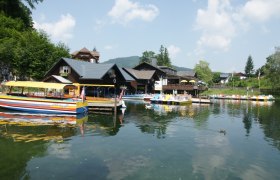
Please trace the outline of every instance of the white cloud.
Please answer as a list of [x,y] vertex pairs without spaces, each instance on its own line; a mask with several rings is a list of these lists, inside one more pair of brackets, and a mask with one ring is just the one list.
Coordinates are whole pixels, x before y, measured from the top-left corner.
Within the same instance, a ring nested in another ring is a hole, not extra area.
[[[231,5],[229,0],[208,0],[208,4],[207,8],[203,9],[197,9],[197,15],[195,25],[195,30],[201,31],[201,35],[197,43],[196,52],[205,52],[205,49],[209,48],[216,51],[225,51],[229,50],[232,40],[237,34],[237,30],[243,30],[248,31],[250,26],[252,25],[252,20],[256,22],[262,23],[268,21],[273,18],[280,18],[280,0],[250,0],[246,1],[243,5],[234,7]],[[270,32],[269,28],[260,24],[261,30],[265,33]]]
[[56,22],[51,23],[47,22],[44,22],[42,23],[34,21],[34,28],[36,28],[38,30],[42,30],[49,34],[52,39],[56,41],[66,41],[72,38],[73,36],[72,31],[74,28],[76,23],[74,18],[69,14],[65,14],[67,15],[61,15],[60,19]]
[[131,0],[116,0],[115,3],[114,7],[112,8],[108,14],[113,20],[113,22],[122,24],[126,24],[131,21],[135,19],[139,19],[145,21],[153,21],[158,14],[159,14],[159,10],[156,6],[151,4],[145,5],[140,5],[139,3],[130,1]]
[[182,50],[178,47],[174,45],[171,45],[167,47],[168,52],[171,58],[171,59],[176,57],[178,53],[182,52],[180,51]]
[[273,17],[280,17],[280,0],[250,0],[249,2],[248,0],[242,9],[242,14],[246,17],[247,17],[256,21],[262,21],[260,22],[266,21],[272,18]]
[[205,34],[201,36],[197,43],[199,47],[205,46],[214,49],[222,50],[227,51],[229,46],[230,46],[231,40],[231,38],[223,35],[213,34]]
[[113,49],[113,46],[111,45],[107,45],[103,48],[106,50],[110,50]]
[[198,50],[196,51],[202,52],[203,47],[213,48],[211,49],[226,51],[228,50],[232,39],[236,34],[236,30],[232,16],[232,8],[228,0],[208,0],[208,5],[207,9],[198,9],[197,14],[195,28],[197,30],[201,30],[202,34],[197,42]]
[[102,29],[107,23],[105,20],[97,19],[95,22],[94,30],[95,29],[97,31],[101,31]]

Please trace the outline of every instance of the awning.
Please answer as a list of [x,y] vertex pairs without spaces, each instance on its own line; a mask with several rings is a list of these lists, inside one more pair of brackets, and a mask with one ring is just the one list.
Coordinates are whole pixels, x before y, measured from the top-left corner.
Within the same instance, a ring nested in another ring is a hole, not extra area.
[[55,83],[44,82],[28,81],[8,81],[3,84],[5,86],[17,87],[34,88],[55,89],[59,89],[74,88],[74,89],[77,87],[71,84]]
[[94,87],[114,87],[114,85],[110,85],[100,84],[85,84],[73,83],[73,85],[78,86]]

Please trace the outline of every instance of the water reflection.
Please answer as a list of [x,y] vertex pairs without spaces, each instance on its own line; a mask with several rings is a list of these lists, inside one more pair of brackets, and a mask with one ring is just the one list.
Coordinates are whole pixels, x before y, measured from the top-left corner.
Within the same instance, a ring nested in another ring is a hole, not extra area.
[[[45,179],[66,179],[70,177],[74,179],[279,179],[278,167],[280,166],[280,118],[280,104],[276,102],[271,104],[265,103],[230,101],[217,101],[210,105],[202,105],[196,104],[185,106],[152,105],[147,107],[146,103],[126,103],[127,107],[115,117],[113,114],[109,115],[90,114],[84,117],[74,119],[65,117],[70,123],[37,124],[33,123],[27,124],[24,118],[25,123],[19,123],[15,121],[10,121],[11,117],[2,117],[4,123],[0,124],[0,153],[6,155],[1,157],[0,164],[0,173],[1,179],[38,179],[44,175]],[[226,133],[219,133],[222,128],[226,129]],[[30,116],[29,120],[41,118]]]
[[54,147],[53,144],[60,144],[64,142],[69,138],[77,135],[77,131],[75,127],[76,124],[84,124],[87,120],[87,115],[70,116],[33,114],[4,111],[0,113],[0,153],[2,154],[0,164],[0,169],[1,179],[10,179],[29,178],[29,172],[25,169],[28,161],[29,161],[35,157],[45,156],[49,147]]
[[76,132],[75,129],[75,124],[83,124],[87,121],[88,115],[79,115],[75,116],[71,115],[48,115],[24,113],[11,112],[5,111],[7,112],[0,112],[0,121],[1,129],[0,131],[1,137],[12,138],[15,143],[20,141],[24,142],[43,141],[48,141],[53,140],[59,142],[68,137],[74,136]]

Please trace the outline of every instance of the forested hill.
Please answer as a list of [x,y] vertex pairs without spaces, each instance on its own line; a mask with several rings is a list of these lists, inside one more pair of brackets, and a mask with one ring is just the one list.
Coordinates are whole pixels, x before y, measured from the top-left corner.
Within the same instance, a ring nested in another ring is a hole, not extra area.
[[[101,62],[106,64],[111,63],[116,64],[120,67],[132,68],[139,64],[140,58],[139,56],[132,56],[128,57],[123,57],[107,60],[109,61]],[[188,71],[193,69],[182,67],[174,66],[174,68],[178,71]]]

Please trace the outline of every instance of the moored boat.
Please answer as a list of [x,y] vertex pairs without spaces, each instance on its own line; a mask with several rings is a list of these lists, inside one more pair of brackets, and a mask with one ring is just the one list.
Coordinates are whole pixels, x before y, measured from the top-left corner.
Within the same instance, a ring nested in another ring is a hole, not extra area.
[[191,101],[192,99],[192,103],[206,104],[211,104],[212,103],[210,99],[200,98],[192,98]]
[[177,95],[161,94],[156,94],[153,96],[154,97],[150,99],[151,103],[157,104],[161,104],[178,105],[183,105],[190,104],[192,103],[191,99],[191,95]]
[[210,98],[215,99],[220,99],[237,100],[243,100],[260,101],[273,101],[276,99],[271,95],[259,95],[255,96],[254,94],[254,96],[240,95],[224,95],[220,94],[218,95],[211,95]]
[[88,111],[87,102],[82,99],[78,98],[69,98],[69,95],[65,95],[69,93],[69,88],[73,88],[73,85],[70,84],[54,83],[38,82],[30,81],[9,81],[2,84],[5,87],[9,88],[7,93],[0,95],[0,107],[13,110],[29,112],[36,113],[41,113],[64,114],[75,114],[84,113]]

